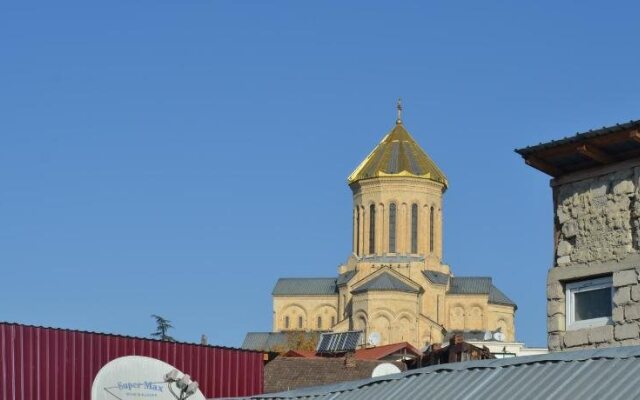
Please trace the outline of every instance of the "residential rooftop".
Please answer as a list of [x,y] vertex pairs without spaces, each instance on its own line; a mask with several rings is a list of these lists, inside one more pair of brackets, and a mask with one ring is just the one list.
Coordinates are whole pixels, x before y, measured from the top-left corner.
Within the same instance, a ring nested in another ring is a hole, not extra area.
[[640,157],[640,120],[633,120],[628,122],[579,133],[565,138],[522,148],[514,150],[522,156],[527,164],[553,177],[557,177],[574,172],[603,166]]
[[533,400],[592,399],[623,400],[640,398],[640,386],[637,378],[640,374],[640,345],[550,353],[543,355],[442,364],[381,377],[248,397],[244,399],[293,399],[312,398],[318,400],[362,400],[428,398],[441,400],[486,399],[496,400],[517,399]]

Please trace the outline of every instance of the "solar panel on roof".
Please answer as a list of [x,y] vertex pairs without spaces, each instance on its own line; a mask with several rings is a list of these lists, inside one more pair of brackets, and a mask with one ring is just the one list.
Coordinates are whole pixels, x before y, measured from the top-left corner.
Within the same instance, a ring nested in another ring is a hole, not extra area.
[[347,331],[349,332],[329,333],[322,333],[317,348],[317,353],[341,353],[355,350],[360,343],[362,334],[362,331]]

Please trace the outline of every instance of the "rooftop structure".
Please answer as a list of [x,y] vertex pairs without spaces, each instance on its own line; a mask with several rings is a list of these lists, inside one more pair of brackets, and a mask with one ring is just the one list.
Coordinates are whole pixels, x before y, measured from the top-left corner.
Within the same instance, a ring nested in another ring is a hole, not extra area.
[[640,344],[640,206],[640,120],[576,134],[571,137],[516,150],[528,164],[550,175],[554,213],[554,256],[547,280],[547,316],[548,346],[553,351],[567,349]]
[[482,360],[448,364],[442,364],[382,377],[254,396],[246,399],[299,399],[312,398],[316,400],[368,400],[407,399],[425,397],[441,400],[481,399],[504,400],[518,399],[531,400],[595,399],[622,400],[640,398],[640,386],[636,382],[640,372],[640,346],[560,352],[543,355],[501,359]]
[[575,134],[569,137],[515,150],[519,154],[523,157],[527,164],[555,178],[574,172],[593,168],[597,168],[630,159],[640,157],[640,120],[633,120],[626,123],[610,126]]

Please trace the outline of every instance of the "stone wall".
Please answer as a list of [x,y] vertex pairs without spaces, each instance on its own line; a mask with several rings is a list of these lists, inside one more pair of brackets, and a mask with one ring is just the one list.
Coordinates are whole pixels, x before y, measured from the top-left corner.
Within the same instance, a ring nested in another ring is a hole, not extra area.
[[565,302],[563,285],[559,282],[550,283],[547,290],[548,304],[548,343],[550,351],[555,351],[573,348],[587,348],[608,347],[614,345],[640,345],[640,295],[639,268],[635,268],[613,272],[613,284],[615,293],[613,301],[613,325],[608,325],[587,329],[565,331]]
[[[554,351],[572,348],[602,347],[615,345],[640,344],[640,284],[638,280],[640,269],[639,237],[640,225],[640,167],[631,167],[604,174],[573,181],[564,177],[563,182],[553,182],[556,223],[554,267],[549,271],[547,291],[548,341],[549,349]],[[566,331],[565,283],[607,275],[612,276],[614,289],[613,324],[594,328]]]
[[556,261],[558,266],[599,261],[621,260],[638,249],[638,217],[640,209],[640,196],[638,192],[638,181],[640,174],[640,166],[593,178],[570,183],[557,187],[556,213],[559,235],[556,248]]

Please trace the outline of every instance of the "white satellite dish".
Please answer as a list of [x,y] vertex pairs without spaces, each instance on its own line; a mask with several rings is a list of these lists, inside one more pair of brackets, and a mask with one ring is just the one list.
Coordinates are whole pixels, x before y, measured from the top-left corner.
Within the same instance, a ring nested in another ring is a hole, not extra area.
[[368,344],[373,346],[377,346],[380,344],[381,340],[381,335],[377,332],[374,331],[373,333],[372,331],[368,337]]
[[484,334],[484,341],[488,341],[492,339],[493,337],[493,336],[492,332],[488,331],[487,330]]
[[503,342],[505,339],[505,335],[501,332],[499,331],[495,333],[494,332],[493,336],[496,341]]
[[372,378],[384,376],[399,373],[402,371],[395,365],[390,363],[382,363],[375,367],[373,371],[371,376]]
[[[176,400],[169,387],[169,383],[164,380],[168,376],[181,380],[190,381],[188,375],[176,370],[173,366],[157,359],[139,356],[127,356],[112,360],[101,368],[94,379],[91,391],[91,400],[112,400],[130,398],[151,398],[155,400]],[[188,400],[206,400],[200,389],[194,389],[194,393],[190,396]],[[175,385],[171,387],[175,392]]]

